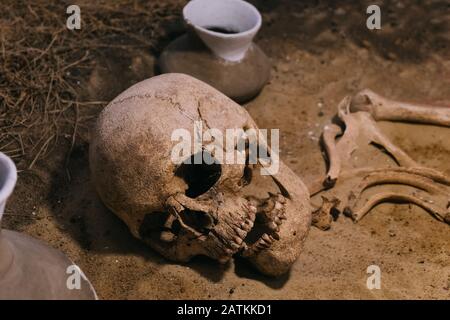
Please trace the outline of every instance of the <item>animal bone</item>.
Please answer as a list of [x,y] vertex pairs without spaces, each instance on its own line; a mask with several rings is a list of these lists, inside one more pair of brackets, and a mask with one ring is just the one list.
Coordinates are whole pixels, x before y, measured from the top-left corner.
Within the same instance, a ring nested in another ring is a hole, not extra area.
[[[343,163],[350,163],[353,152],[363,145],[367,145],[374,144],[383,147],[400,165],[409,166],[418,166],[416,162],[412,159],[403,151],[392,143],[379,129],[371,115],[365,112],[350,113],[350,108],[351,98],[345,97],[338,106],[338,116],[345,126],[345,131],[341,138],[337,141],[337,137],[342,134],[342,130],[338,125],[334,124],[325,126],[322,136],[322,141],[329,160],[329,168],[326,177],[322,182],[323,188],[328,188],[332,187],[338,178],[342,169],[341,167]],[[310,193],[315,194],[323,189],[321,188],[316,188]]]
[[366,89],[360,92],[353,97],[350,108],[351,112],[365,111],[371,114],[375,121],[379,121],[383,120],[392,121],[399,121],[419,123],[450,127],[450,107],[439,106],[421,105],[395,101],[383,97],[370,90]]
[[[338,106],[338,117],[345,129],[344,131],[336,124],[327,125],[324,129],[322,141],[329,163],[329,168],[325,178],[314,182],[310,187],[313,205],[317,208],[313,213],[313,225],[324,230],[329,228],[332,220],[331,215],[332,210],[336,210],[350,217],[356,222],[365,216],[373,207],[383,202],[411,203],[423,208],[440,221],[450,223],[450,178],[435,169],[422,167],[391,141],[379,128],[375,120],[409,121],[449,126],[450,109],[406,104],[386,99],[368,90],[364,90],[352,98],[345,97]],[[382,159],[379,150],[380,146],[394,160]],[[363,159],[356,163],[356,152]],[[367,149],[371,145],[379,148]],[[384,161],[388,165],[381,165]]]
[[350,113],[350,98],[345,98],[338,107],[338,115],[345,125],[346,129],[341,139],[337,142],[336,146],[339,151],[339,157],[341,162],[348,163],[354,151],[359,148],[361,143],[368,144],[366,145],[373,144],[383,147],[401,166],[417,166],[417,163],[402,150],[391,142],[387,136],[380,130],[371,115],[366,112],[362,112]]

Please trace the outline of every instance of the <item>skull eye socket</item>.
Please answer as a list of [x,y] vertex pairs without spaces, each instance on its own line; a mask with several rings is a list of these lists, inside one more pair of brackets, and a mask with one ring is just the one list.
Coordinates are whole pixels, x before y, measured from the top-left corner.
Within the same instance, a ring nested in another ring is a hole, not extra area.
[[[212,155],[206,151],[202,151],[202,152],[192,155],[190,159],[189,163],[184,163],[176,170],[175,175],[182,178],[188,186],[187,190],[185,191],[186,197],[195,198],[207,192],[218,181],[221,176],[222,170],[220,164],[217,163]],[[214,162],[211,164],[205,163],[204,159],[208,159],[208,162]],[[201,159],[201,163],[198,163],[199,159]]]

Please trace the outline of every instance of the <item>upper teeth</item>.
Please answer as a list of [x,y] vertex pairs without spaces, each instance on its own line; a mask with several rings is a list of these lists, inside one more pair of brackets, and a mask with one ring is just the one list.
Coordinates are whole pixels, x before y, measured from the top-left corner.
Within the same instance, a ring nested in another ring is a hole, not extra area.
[[[243,250],[243,256],[249,256],[258,252],[262,250],[267,249],[271,246],[273,242],[280,239],[279,230],[280,232],[280,226],[285,219],[286,221],[286,216],[284,210],[283,211],[285,200],[283,196],[278,196],[276,201],[270,201],[265,209],[271,212],[277,214],[268,221],[266,220],[265,224],[271,232],[269,233],[265,233],[254,243],[250,246],[248,246],[244,243],[240,246]],[[273,194],[272,198],[276,196]],[[253,221],[252,224],[253,227]]]
[[235,227],[234,230],[237,234],[239,236],[235,238],[238,238],[243,239],[247,234],[247,232],[237,227]]

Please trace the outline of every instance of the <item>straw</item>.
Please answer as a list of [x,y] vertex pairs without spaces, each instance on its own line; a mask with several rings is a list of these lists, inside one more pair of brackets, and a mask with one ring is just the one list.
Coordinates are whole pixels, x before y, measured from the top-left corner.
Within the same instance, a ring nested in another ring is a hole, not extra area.
[[66,9],[68,5],[61,1],[35,1],[29,3],[13,0],[4,0],[2,4],[2,11],[0,21],[0,150],[15,161],[19,169],[32,169],[38,161],[50,155],[65,137],[71,146],[65,151],[70,153],[76,141],[79,128],[83,126],[81,122],[93,117],[84,116],[94,107],[105,105],[106,101],[81,101],[80,96],[81,89],[101,51],[122,50],[139,47],[146,48],[153,52],[159,52],[158,43],[167,34],[164,29],[165,23],[178,18],[185,1],[176,0],[168,1],[135,1],[131,0],[113,1],[78,1],[81,11],[81,30],[67,30],[66,25]]

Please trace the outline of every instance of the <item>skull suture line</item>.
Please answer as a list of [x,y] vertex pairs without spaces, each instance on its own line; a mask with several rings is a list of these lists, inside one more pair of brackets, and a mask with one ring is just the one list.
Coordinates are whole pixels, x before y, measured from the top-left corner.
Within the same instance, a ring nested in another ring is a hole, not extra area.
[[[300,179],[281,161],[276,175],[266,177],[277,189],[277,193],[269,193],[267,187],[263,196],[247,195],[253,182],[252,173],[260,165],[240,164],[186,164],[176,165],[171,160],[171,152],[174,143],[171,139],[171,133],[179,128],[193,131],[193,122],[201,121],[206,128],[214,128],[224,132],[228,129],[258,129],[254,122],[244,109],[210,86],[189,76],[178,74],[165,74],[141,82],[128,89],[116,98],[102,111],[93,134],[90,149],[90,166],[96,188],[105,205],[127,224],[132,233],[168,259],[184,263],[196,255],[205,255],[224,263],[237,253],[247,259],[264,274],[276,276],[286,273],[300,254],[302,245],[311,224],[311,213],[308,190]],[[270,151],[269,145],[264,145]]]

